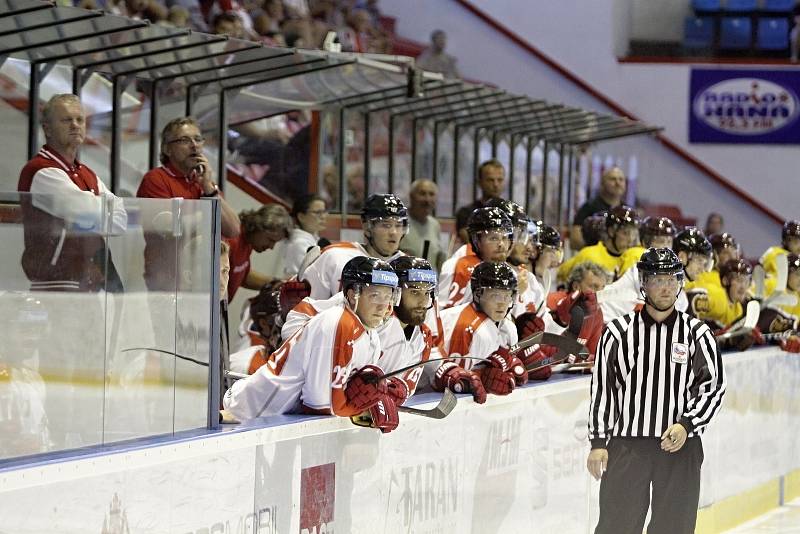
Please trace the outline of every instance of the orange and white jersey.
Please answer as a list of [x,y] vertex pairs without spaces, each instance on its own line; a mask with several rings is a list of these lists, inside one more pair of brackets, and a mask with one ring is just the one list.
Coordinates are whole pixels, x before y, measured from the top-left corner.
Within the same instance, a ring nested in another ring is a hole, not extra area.
[[468,254],[458,258],[452,257],[443,264],[441,271],[439,275],[438,292],[438,301],[442,310],[468,302],[472,302],[472,295],[470,285],[470,280],[473,269],[481,262],[479,257],[473,254]]
[[[327,299],[341,290],[341,274],[344,266],[351,259],[358,256],[372,256],[361,244],[350,242],[342,242],[326,246],[320,255],[304,272],[303,279],[309,282],[311,289],[310,297],[314,299]],[[399,251],[388,258],[381,258],[389,262],[400,256],[404,256],[403,252]]]
[[256,373],[234,383],[223,398],[223,407],[241,422],[261,416],[290,413],[313,413],[346,416],[356,415],[359,411],[348,405],[344,392],[344,387],[350,375],[358,369],[366,365],[377,365],[381,352],[380,341],[375,330],[365,328],[357,316],[345,306],[334,306],[313,317],[282,344]]
[[467,370],[473,367],[477,361],[459,358],[464,355],[481,358],[485,358],[489,356],[501,347],[508,347],[517,343],[518,339],[515,326],[507,317],[499,323],[495,323],[485,314],[479,311],[473,303],[467,303],[441,311],[441,316],[445,337],[443,347],[445,357],[452,358],[455,363]]
[[476,255],[470,243],[462,245],[451,255],[450,259],[454,258],[457,259],[469,255]]
[[546,304],[546,294],[537,277],[531,271],[526,271],[527,287],[525,291],[518,293],[511,311],[510,316],[516,318],[526,313],[532,313],[539,317],[543,320],[545,327],[545,332],[559,334],[563,333],[565,327],[560,326],[552,317]]
[[242,374],[253,374],[262,366],[266,364],[269,355],[264,345],[254,344],[230,354],[230,371]]
[[[378,364],[385,374],[419,362],[426,362],[430,357],[434,342],[430,329],[424,324],[414,328],[411,337],[407,338],[402,324],[397,317],[393,315],[376,330],[380,339],[382,351]],[[410,397],[414,393],[424,368],[420,366],[400,375],[408,387]]]

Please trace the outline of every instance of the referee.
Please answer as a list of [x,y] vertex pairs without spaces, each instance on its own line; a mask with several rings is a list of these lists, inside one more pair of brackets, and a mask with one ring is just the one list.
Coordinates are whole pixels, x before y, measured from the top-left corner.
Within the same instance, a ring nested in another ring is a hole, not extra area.
[[590,451],[586,466],[595,479],[602,479],[600,490],[600,516],[595,534],[642,534],[652,487],[652,512],[647,534],[690,534],[694,532],[698,505],[703,451],[700,436],[721,405],[725,383],[720,355],[712,332],[704,323],[673,308],[684,279],[683,266],[672,249],[650,248],[637,263],[645,305],[643,309],[616,319],[606,325],[599,344],[592,378],[589,423]]

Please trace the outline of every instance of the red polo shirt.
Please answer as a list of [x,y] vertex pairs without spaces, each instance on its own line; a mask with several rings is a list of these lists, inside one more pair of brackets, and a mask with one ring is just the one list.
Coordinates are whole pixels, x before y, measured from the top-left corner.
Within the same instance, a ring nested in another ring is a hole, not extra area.
[[228,281],[227,292],[228,302],[232,302],[236,292],[245,280],[251,269],[250,258],[253,248],[245,239],[244,233],[240,233],[239,237],[226,239],[225,240],[230,246],[229,256],[230,266],[229,283]]
[[186,199],[200,199],[203,193],[202,186],[197,182],[180,173],[170,162],[159,167],[152,169],[145,174],[139,187],[136,196],[142,198],[175,198],[180,197]]

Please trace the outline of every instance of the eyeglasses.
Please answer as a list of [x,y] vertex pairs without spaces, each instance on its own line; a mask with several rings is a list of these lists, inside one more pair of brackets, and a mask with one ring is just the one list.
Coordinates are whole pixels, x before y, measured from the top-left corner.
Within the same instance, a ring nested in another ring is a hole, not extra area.
[[197,136],[191,137],[187,136],[183,136],[171,140],[166,143],[169,144],[177,143],[183,145],[188,145],[192,143],[198,145],[202,145],[206,142],[206,138],[202,136]]

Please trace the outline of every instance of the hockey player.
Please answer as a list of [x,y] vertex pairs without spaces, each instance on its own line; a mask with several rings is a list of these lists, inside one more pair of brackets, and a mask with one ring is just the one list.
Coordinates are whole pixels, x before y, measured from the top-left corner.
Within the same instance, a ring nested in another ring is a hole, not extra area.
[[[789,253],[788,258],[788,274],[786,288],[786,293],[798,299],[795,305],[784,305],[762,308],[758,325],[761,330],[766,333],[786,332],[791,330],[791,334],[781,341],[781,345],[784,350],[791,352],[800,352],[800,338],[797,333],[800,328],[800,256]],[[776,278],[772,277],[765,280],[765,293],[770,296],[774,293],[776,286]]]
[[248,313],[249,321],[243,321],[240,327],[240,333],[244,332],[243,341],[235,352],[230,355],[230,370],[237,373],[246,374],[253,374],[259,368],[267,362],[268,356],[280,346],[282,321],[280,315],[279,291],[273,285],[269,284],[263,287],[259,294],[249,300]]
[[[720,266],[719,271],[721,285],[710,283],[705,284],[701,282],[686,290],[689,303],[689,313],[709,324],[717,335],[723,334],[737,321],[744,315],[744,306],[749,299],[748,291],[752,281],[752,267],[744,260],[733,259]],[[733,348],[740,351],[745,350],[755,343],[762,344],[763,340],[757,327],[752,334],[745,334],[731,338],[723,343],[723,348]]]
[[223,405],[235,418],[244,421],[264,415],[291,413],[329,414],[350,417],[369,410],[375,426],[385,432],[393,430],[398,424],[396,405],[389,393],[388,380],[380,380],[384,373],[377,364],[381,353],[381,347],[376,328],[380,326],[399,297],[397,276],[385,261],[360,256],[347,261],[341,274],[343,285],[343,302],[317,314],[290,336],[256,373],[236,382],[224,395]]
[[776,272],[775,259],[779,254],[783,254],[792,253],[796,255],[800,255],[800,220],[791,220],[785,222],[782,228],[782,246],[771,246],[761,257],[759,262],[763,267],[768,276],[775,276]]
[[625,273],[631,268],[635,267],[644,252],[649,248],[672,248],[672,242],[676,232],[673,222],[668,217],[646,217],[642,222],[639,228],[640,246],[634,246],[629,249],[623,254],[622,259],[621,273]]
[[366,244],[351,242],[342,242],[327,246],[319,257],[304,272],[303,279],[310,284],[310,296],[314,299],[326,299],[340,291],[340,276],[344,265],[352,258],[358,256],[376,257],[388,262],[404,254],[399,249],[401,240],[408,231],[408,213],[406,207],[398,197],[392,194],[372,194],[366,201],[362,210],[361,218]]
[[[636,265],[630,269],[619,279],[597,293],[597,300],[606,323],[642,307],[644,302],[639,274]],[[688,280],[687,284],[692,284],[711,268],[713,261],[711,257],[712,251],[711,245],[702,233],[695,228],[691,227],[678,233],[674,238],[670,238],[673,250],[684,267],[684,279]],[[675,306],[678,311],[687,311],[688,303],[685,293],[682,289],[677,298]],[[650,238],[649,243],[657,242]]]
[[543,224],[541,221],[535,221],[538,228],[538,239],[534,251],[533,262],[534,260],[534,272],[539,282],[544,289],[545,293],[554,292],[557,288],[555,272],[561,264],[563,260],[563,244],[561,236],[557,229],[552,226]]
[[[477,403],[483,402],[486,392],[499,395],[506,395],[512,392],[516,384],[526,384],[528,377],[521,360],[509,354],[508,348],[517,342],[516,328],[508,317],[516,295],[517,278],[513,268],[505,262],[482,262],[475,267],[470,277],[471,301],[443,310],[442,315],[445,337],[443,346],[444,356],[452,360],[436,366],[433,383],[435,390],[450,389],[455,392],[471,391]],[[474,360],[465,359],[460,356],[467,356],[490,359],[489,363],[474,364]]]
[[635,209],[622,205],[610,209],[606,216],[606,232],[603,240],[592,246],[583,248],[574,256],[562,264],[558,271],[558,279],[565,282],[573,266],[588,261],[598,264],[607,272],[611,280],[616,280],[622,273],[622,256],[628,249],[637,244],[639,219]]
[[474,210],[469,219],[467,228],[470,242],[475,255],[466,255],[459,258],[450,258],[444,263],[440,274],[439,293],[438,297],[440,308],[444,309],[472,301],[470,283],[472,270],[482,261],[505,262],[509,254],[513,241],[514,228],[511,220],[504,211],[496,207],[484,207]]

